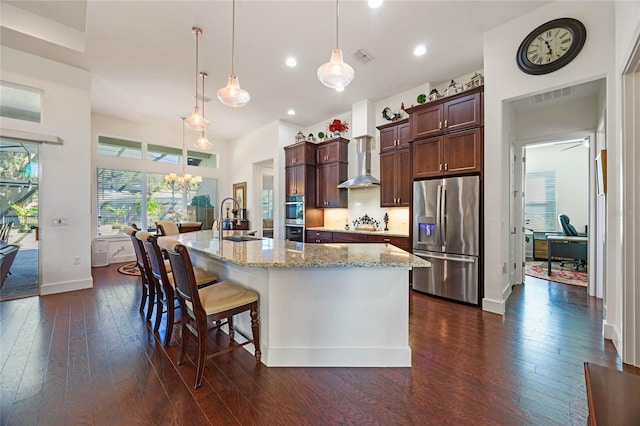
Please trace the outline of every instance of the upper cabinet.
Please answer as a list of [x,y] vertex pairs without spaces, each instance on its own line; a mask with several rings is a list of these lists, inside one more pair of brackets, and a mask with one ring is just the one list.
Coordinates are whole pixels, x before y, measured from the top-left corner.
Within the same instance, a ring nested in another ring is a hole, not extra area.
[[349,140],[342,138],[338,138],[317,144],[316,188],[316,208],[344,208],[348,207],[348,189],[338,189],[337,186],[347,179],[348,171],[348,146]]
[[285,177],[285,184],[286,196],[305,196],[305,204],[313,206],[315,199],[316,172],[315,168],[316,156],[316,145],[309,142],[301,142],[285,147],[285,158],[286,162]]
[[315,165],[316,163],[316,145],[309,142],[300,142],[285,147],[285,168],[302,164]]
[[412,186],[411,179],[411,147],[409,142],[411,141],[411,134],[409,120],[405,119],[397,122],[387,124],[377,127],[380,133],[380,179],[381,183],[380,194],[380,203],[381,207],[409,206]]
[[482,113],[481,88],[476,88],[453,97],[431,102],[407,109],[410,114],[411,128],[411,138],[415,140],[434,136],[440,134],[480,126],[483,124]]
[[407,147],[412,138],[411,137],[411,130],[408,119],[407,119],[396,122],[387,124],[377,127],[380,132],[380,152],[391,151],[403,147]]

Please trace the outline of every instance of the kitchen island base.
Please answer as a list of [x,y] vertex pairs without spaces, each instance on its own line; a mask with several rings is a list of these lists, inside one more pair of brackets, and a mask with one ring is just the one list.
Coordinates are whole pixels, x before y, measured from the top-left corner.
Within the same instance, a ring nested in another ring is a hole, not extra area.
[[[260,293],[260,318],[262,361],[266,366],[371,367],[411,367],[411,350],[408,343],[409,291],[408,281],[409,267],[317,267],[313,268],[247,267],[227,262],[193,251],[192,256],[197,266],[216,273],[223,279],[236,281]],[[243,314],[235,317],[235,325],[243,331],[250,331],[250,317]],[[246,349],[251,352],[254,346],[247,344]]]

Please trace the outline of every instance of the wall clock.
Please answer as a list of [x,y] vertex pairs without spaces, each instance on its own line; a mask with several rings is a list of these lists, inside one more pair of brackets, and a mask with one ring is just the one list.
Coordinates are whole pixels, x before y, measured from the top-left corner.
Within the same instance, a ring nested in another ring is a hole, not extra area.
[[534,75],[546,74],[557,70],[569,64],[579,53],[583,47],[586,40],[586,27],[579,21],[572,18],[560,18],[548,22],[534,29],[523,41],[518,49],[516,57],[517,65],[523,72]]

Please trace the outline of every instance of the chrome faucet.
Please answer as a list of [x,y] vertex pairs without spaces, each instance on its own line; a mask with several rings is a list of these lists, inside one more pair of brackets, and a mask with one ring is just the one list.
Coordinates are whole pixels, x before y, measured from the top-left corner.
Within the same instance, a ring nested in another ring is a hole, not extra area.
[[222,211],[223,213],[224,203],[227,201],[232,201],[237,206],[238,216],[237,220],[237,224],[240,225],[241,221],[240,220],[240,213],[239,215],[240,206],[239,202],[235,199],[231,197],[229,197],[222,200],[220,210],[220,215],[218,223],[219,233],[219,242],[220,250],[222,247],[223,231],[224,225],[223,227]]

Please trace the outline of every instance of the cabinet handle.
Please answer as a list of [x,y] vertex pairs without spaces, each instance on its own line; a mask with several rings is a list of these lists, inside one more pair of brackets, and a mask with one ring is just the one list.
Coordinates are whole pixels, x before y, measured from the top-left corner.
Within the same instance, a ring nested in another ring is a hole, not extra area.
[[445,171],[449,170],[448,169],[448,163],[445,163]]
[[438,129],[441,129],[442,127],[442,123],[440,120]]
[[388,238],[384,238],[383,241],[386,242],[390,242],[390,239]]
[[448,124],[448,120],[445,120],[444,124],[445,122],[445,128],[447,128]]
[[439,166],[439,171],[443,171],[443,166],[441,163]]

